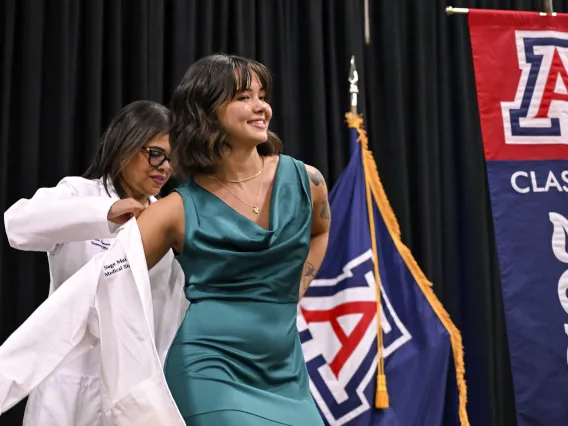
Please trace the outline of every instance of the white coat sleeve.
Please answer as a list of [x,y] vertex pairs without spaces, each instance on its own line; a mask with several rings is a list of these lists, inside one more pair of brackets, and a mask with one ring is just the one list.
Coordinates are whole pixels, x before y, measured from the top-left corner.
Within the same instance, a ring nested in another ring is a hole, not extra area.
[[107,219],[108,211],[116,199],[103,196],[82,196],[74,185],[64,178],[56,187],[39,189],[31,199],[20,199],[4,213],[4,223],[9,243],[13,248],[30,251],[41,251],[50,252],[59,244],[101,238],[111,238],[116,228]]

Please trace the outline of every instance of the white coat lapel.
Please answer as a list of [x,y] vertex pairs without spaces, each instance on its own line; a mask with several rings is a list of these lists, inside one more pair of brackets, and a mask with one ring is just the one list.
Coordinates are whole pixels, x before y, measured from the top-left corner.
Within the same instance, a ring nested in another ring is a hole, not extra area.
[[96,300],[101,337],[102,381],[108,405],[104,407],[106,414],[113,424],[128,426],[161,425],[185,425],[166,384],[161,365],[154,343],[154,327],[150,283],[139,231],[134,218],[124,226],[117,239],[107,253],[104,264]]

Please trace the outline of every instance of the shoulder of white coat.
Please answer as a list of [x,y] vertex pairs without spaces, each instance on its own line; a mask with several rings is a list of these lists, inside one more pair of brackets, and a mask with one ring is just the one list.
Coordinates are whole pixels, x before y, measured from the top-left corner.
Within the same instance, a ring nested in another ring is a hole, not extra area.
[[[62,179],[57,185],[66,185],[70,187],[75,191],[76,195],[85,196],[109,196],[106,191],[103,184],[101,179],[88,179],[78,176],[69,176]],[[112,195],[112,188],[109,188],[109,189]]]

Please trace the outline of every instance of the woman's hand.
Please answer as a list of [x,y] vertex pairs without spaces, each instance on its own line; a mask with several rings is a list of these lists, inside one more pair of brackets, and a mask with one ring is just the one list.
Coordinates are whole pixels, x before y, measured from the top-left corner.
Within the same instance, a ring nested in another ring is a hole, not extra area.
[[108,213],[107,218],[110,221],[116,224],[121,225],[125,223],[132,217],[138,217],[145,209],[145,207],[137,201],[131,198],[119,200],[112,205]]

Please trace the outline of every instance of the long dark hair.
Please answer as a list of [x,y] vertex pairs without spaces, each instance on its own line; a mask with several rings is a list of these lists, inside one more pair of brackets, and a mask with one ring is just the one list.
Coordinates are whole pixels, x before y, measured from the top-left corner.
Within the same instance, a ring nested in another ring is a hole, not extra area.
[[88,179],[102,179],[105,190],[110,197],[109,183],[121,199],[126,197],[125,191],[121,184],[121,172],[126,165],[140,150],[146,143],[157,136],[169,134],[172,123],[171,113],[168,108],[158,103],[150,101],[136,101],[125,106],[113,119],[99,141],[92,164],[82,176]]
[[[216,113],[219,106],[250,86],[252,78],[257,75],[268,99],[272,86],[271,74],[267,67],[257,61],[233,55],[223,54],[216,54],[202,58],[190,66],[182,80],[173,93],[170,107],[173,113],[174,121],[170,137],[176,172],[186,178],[201,173],[211,173],[217,167],[226,149],[230,149],[226,132],[218,122]],[[282,142],[275,133],[268,131],[268,140],[258,145],[257,150],[261,156],[268,156],[282,152]]]

